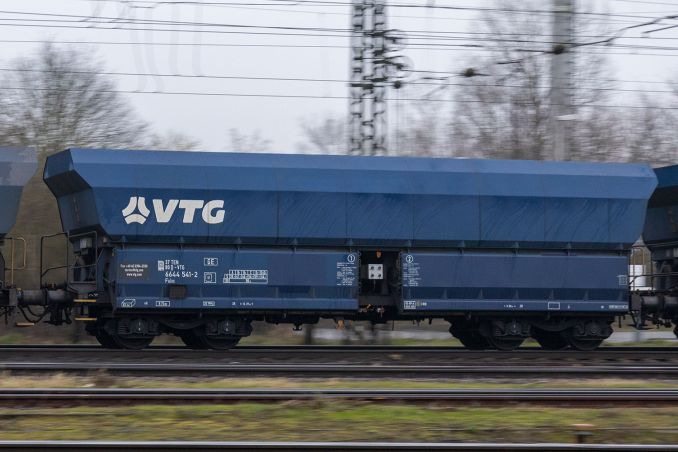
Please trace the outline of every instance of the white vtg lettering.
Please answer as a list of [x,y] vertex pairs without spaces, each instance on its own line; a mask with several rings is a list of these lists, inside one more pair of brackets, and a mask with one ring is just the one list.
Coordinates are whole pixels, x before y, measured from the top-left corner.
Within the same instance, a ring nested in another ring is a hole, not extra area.
[[[212,200],[206,202],[202,200],[186,200],[170,199],[165,203],[160,199],[152,199],[152,205],[155,218],[158,223],[167,223],[171,221],[177,209],[183,210],[182,222],[186,224],[190,224],[194,222],[198,210],[203,222],[207,224],[218,224],[223,223],[225,217],[224,200]],[[121,211],[127,224],[135,223],[144,224],[150,214],[150,210],[146,206],[144,197],[131,196],[128,205]]]

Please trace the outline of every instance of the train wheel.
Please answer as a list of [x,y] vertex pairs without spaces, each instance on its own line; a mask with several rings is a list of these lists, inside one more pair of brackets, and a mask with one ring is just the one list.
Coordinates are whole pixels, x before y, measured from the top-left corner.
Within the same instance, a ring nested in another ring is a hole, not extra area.
[[487,340],[490,345],[498,350],[503,351],[509,351],[517,349],[523,343],[524,339],[522,338],[503,338],[491,337],[487,339]]
[[470,332],[466,331],[464,332],[459,332],[454,335],[462,344],[466,348],[473,350],[484,350],[490,348],[488,340],[476,332]]
[[569,345],[573,348],[580,351],[591,351],[597,349],[602,343],[604,339],[585,339],[575,338],[570,335],[566,334],[566,339]]
[[456,320],[450,325],[449,332],[458,340],[459,340],[464,347],[471,350],[484,350],[490,348],[490,344],[485,337],[481,335],[477,323],[461,320]]
[[195,350],[208,349],[209,347],[204,344],[196,334],[192,331],[182,331],[179,336],[184,344],[188,347]]
[[111,349],[119,349],[121,348],[113,339],[109,334],[104,331],[100,330],[94,335],[97,340],[103,347]]
[[119,348],[127,349],[132,350],[140,350],[145,348],[150,345],[154,338],[155,337],[146,337],[136,338],[124,337],[117,335],[110,335],[111,338]]
[[583,323],[577,324],[562,333],[564,337],[572,348],[583,351],[590,351],[596,349],[601,345],[605,338],[609,337],[613,333],[610,324],[599,320],[594,320]]
[[196,337],[200,340],[200,341],[204,348],[208,348],[216,350],[226,350],[230,349],[234,347],[238,344],[240,340],[240,336],[222,336],[224,337],[214,336],[200,335]]
[[550,350],[562,350],[568,347],[568,342],[563,336],[561,332],[557,332],[547,331],[532,327],[532,336],[539,344],[543,349]]
[[569,328],[561,333],[563,337],[572,348],[577,350],[584,351],[590,351],[594,350],[599,347],[602,343],[604,339],[587,337],[575,336],[574,328]]

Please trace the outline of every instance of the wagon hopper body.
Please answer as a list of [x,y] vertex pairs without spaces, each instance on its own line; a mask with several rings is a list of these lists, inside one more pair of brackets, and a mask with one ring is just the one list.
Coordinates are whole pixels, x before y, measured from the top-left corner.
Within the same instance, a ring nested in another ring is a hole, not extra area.
[[644,327],[647,322],[667,326],[678,325],[678,165],[674,165],[655,169],[658,184],[649,201],[642,237],[645,246],[650,252],[650,262],[643,262],[645,270],[641,276],[645,282],[645,286],[633,292],[631,300],[631,308],[638,327]]
[[13,284],[13,272],[21,263],[20,255],[25,252],[25,248],[20,242],[20,237],[8,237],[7,235],[13,227],[17,217],[21,195],[23,188],[36,171],[37,165],[34,150],[29,148],[5,147],[0,147],[0,247],[0,297],[0,307],[8,305],[10,294],[9,290]]
[[68,285],[89,312],[88,330],[106,344],[129,347],[144,346],[158,333],[178,334],[192,347],[230,347],[250,332],[252,319],[300,325],[326,317],[342,320],[448,319],[453,334],[472,348],[513,348],[532,334],[545,344],[591,348],[609,334],[613,316],[628,311],[628,252],[642,230],[647,201],[656,184],[655,175],[647,165],[415,158],[97,150],[71,149],[48,158],[44,178],[58,202],[64,228],[78,256]]

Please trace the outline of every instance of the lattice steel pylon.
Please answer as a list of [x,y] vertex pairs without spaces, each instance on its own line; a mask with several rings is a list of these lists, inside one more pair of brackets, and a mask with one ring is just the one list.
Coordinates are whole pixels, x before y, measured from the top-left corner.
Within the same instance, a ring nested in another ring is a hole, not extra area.
[[388,67],[390,63],[388,44],[390,40],[387,36],[385,6],[385,0],[353,0],[352,29],[351,81],[350,86],[350,141],[349,146],[351,154],[373,155],[386,154],[386,90],[388,82]]

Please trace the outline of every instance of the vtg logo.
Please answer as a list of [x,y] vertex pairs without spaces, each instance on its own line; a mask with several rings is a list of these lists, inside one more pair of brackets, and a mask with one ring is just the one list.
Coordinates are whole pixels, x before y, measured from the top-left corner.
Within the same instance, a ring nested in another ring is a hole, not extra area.
[[[158,223],[169,223],[178,207],[183,210],[183,215],[182,222],[186,224],[193,223],[196,211],[201,210],[201,216],[203,221],[208,224],[218,224],[223,223],[225,215],[224,204],[224,200],[213,200],[206,202],[202,200],[183,200],[169,199],[165,205],[161,199],[153,199],[152,204],[155,218]],[[144,224],[148,218],[151,212],[147,206],[145,197],[137,196],[131,196],[128,204],[122,211],[126,224],[136,223],[140,224]]]

